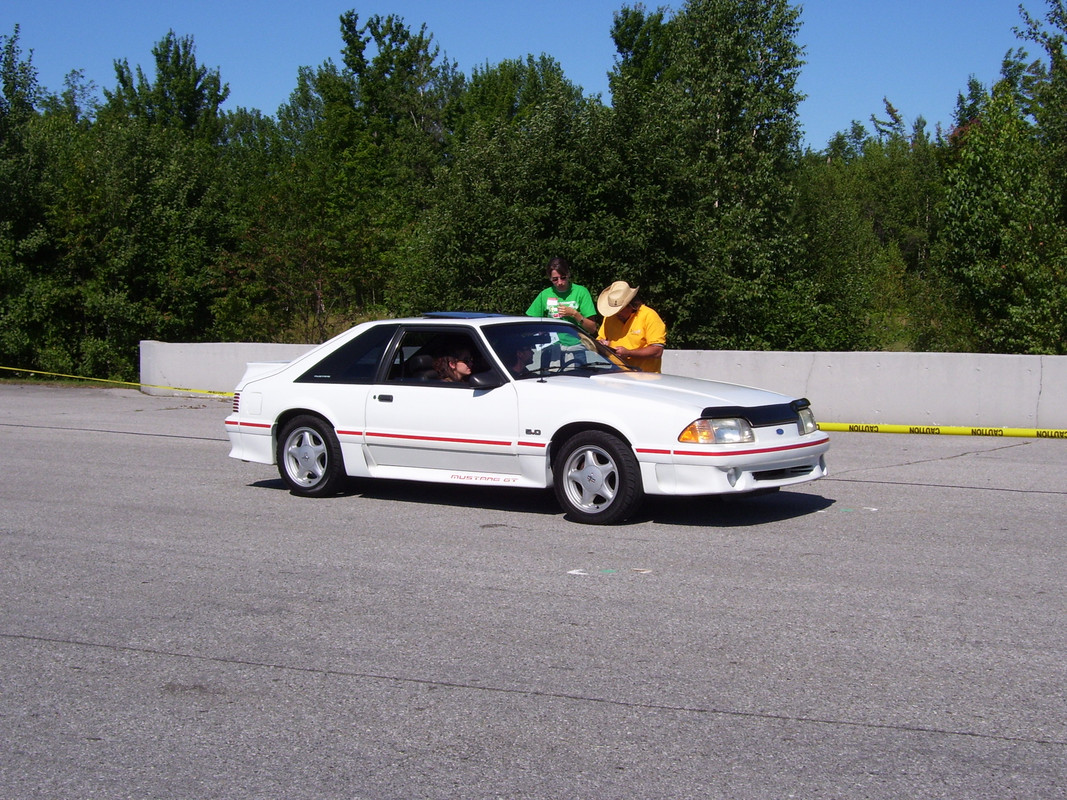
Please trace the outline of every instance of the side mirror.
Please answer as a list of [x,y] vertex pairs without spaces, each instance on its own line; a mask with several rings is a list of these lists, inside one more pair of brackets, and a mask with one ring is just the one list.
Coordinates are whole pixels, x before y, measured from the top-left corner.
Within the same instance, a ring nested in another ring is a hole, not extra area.
[[478,389],[492,389],[503,385],[506,381],[496,372],[492,370],[471,375],[467,382],[469,386]]

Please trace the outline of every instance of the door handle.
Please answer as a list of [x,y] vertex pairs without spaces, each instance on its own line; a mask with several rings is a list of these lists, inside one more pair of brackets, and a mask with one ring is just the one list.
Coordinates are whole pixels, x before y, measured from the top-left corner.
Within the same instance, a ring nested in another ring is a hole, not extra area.
[[382,394],[377,396],[378,402],[387,402],[391,403],[393,400],[393,396],[389,394]]

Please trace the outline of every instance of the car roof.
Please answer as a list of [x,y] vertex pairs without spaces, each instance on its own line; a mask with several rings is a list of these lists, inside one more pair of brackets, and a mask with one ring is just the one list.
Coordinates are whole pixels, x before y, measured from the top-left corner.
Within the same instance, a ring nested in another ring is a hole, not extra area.
[[566,326],[571,328],[570,323],[557,319],[472,311],[434,311],[418,316],[372,320],[368,320],[344,331],[318,346],[338,345],[379,326],[422,326],[440,328],[476,328],[481,329],[500,326],[548,326],[556,329]]
[[545,325],[554,327],[571,326],[567,321],[558,319],[473,311],[433,311],[416,317],[385,319],[369,322],[370,325],[389,324],[398,324],[405,325],[422,324],[468,326],[480,328],[496,326],[502,323],[509,324]]

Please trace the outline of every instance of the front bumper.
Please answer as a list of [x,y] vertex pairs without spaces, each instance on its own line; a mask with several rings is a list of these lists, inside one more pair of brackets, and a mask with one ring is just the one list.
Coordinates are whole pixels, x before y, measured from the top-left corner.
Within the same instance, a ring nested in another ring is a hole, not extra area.
[[826,476],[827,470],[825,455],[829,448],[829,437],[821,433],[790,442],[746,445],[701,447],[688,445],[662,450],[636,448],[645,493],[655,495],[701,495],[741,493],[806,483]]

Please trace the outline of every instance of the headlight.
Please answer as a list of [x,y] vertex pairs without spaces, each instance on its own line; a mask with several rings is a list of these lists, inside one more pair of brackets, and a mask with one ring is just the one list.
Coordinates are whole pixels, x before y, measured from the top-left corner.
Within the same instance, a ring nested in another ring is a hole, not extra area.
[[798,428],[801,435],[812,433],[818,430],[818,425],[810,408],[807,407],[799,409],[798,414],[799,418],[798,423]]
[[693,422],[678,435],[678,441],[685,443],[712,444],[743,443],[754,442],[755,438],[751,427],[746,420],[738,418],[724,418],[722,419],[700,419]]

